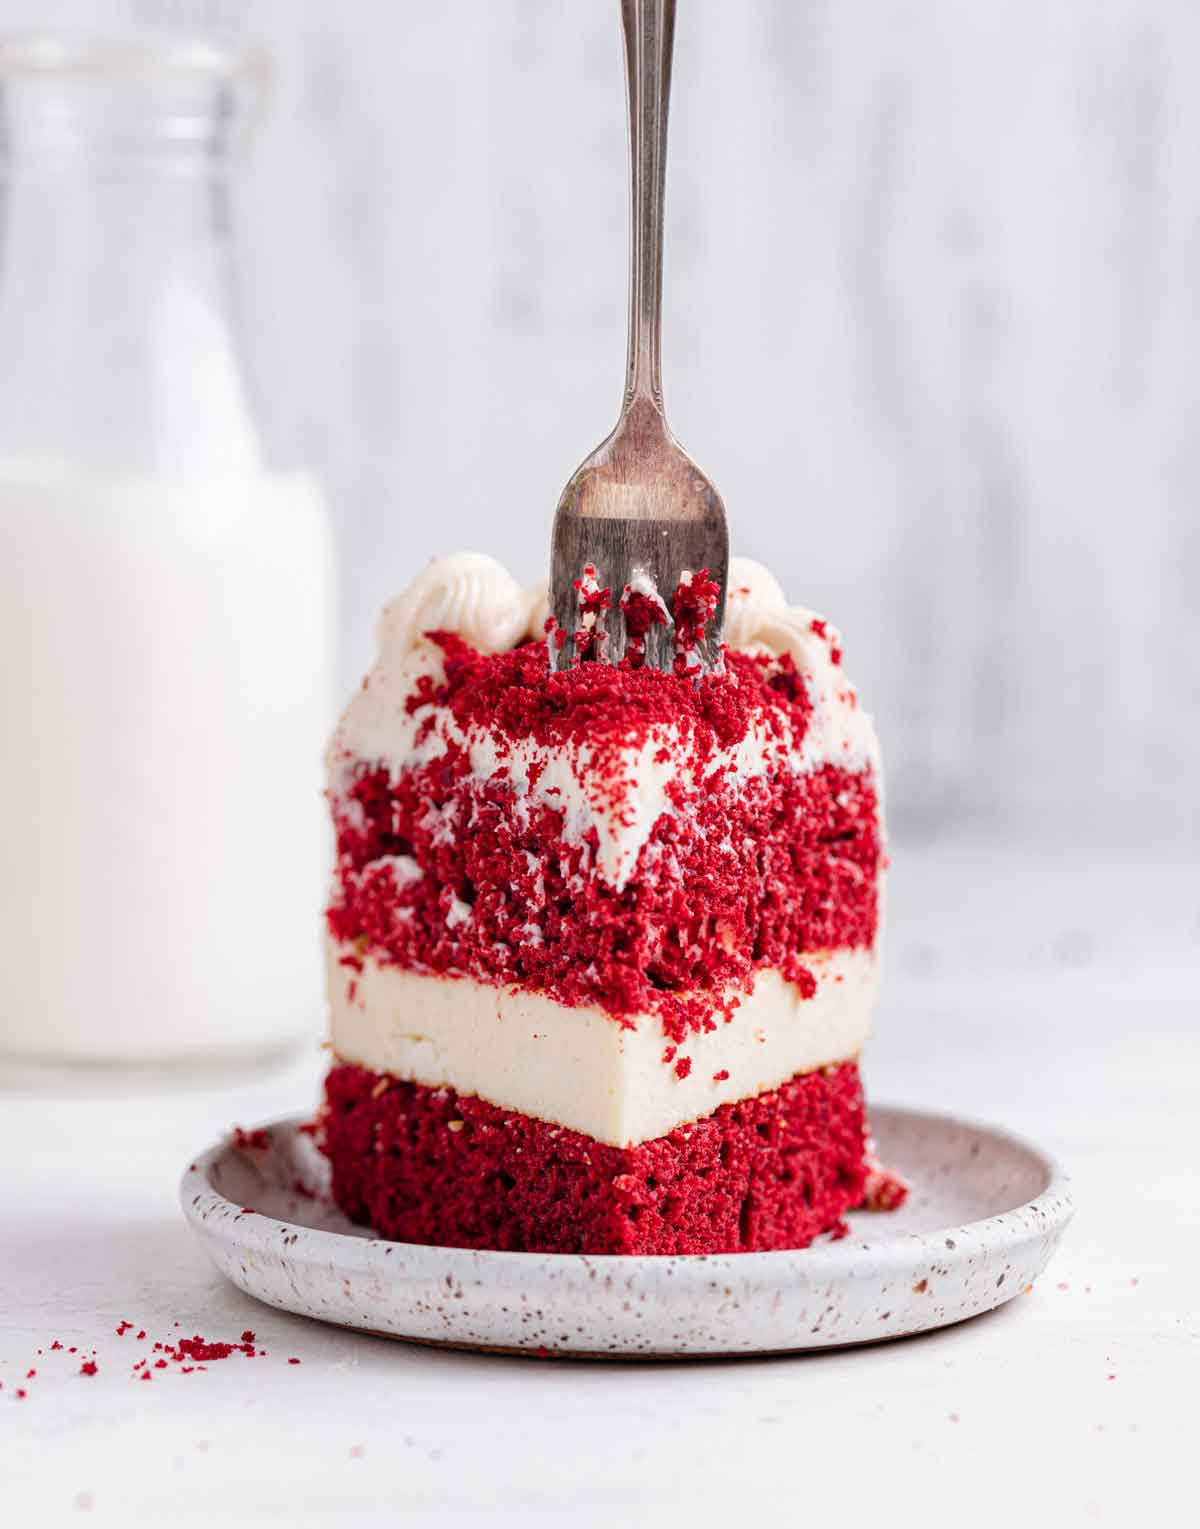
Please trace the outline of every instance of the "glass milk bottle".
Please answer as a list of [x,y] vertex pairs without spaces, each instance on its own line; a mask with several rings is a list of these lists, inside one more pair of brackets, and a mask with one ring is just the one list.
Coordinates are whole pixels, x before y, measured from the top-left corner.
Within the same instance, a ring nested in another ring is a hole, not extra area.
[[316,934],[329,852],[321,804],[320,757],[331,714],[333,561],[327,517],[314,479],[265,446],[232,319],[232,244],[227,200],[231,152],[256,93],[255,62],[210,48],[21,40],[0,43],[0,967],[0,1056],[13,1061],[137,1064],[271,1055],[318,1031],[321,987]]

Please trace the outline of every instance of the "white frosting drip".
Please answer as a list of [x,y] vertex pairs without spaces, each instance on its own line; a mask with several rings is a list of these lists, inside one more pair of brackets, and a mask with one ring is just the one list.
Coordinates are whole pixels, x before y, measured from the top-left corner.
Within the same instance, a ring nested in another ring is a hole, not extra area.
[[[481,726],[463,731],[447,711],[423,705],[410,714],[405,705],[423,675],[439,681],[444,675],[442,651],[422,635],[431,631],[452,630],[480,652],[498,652],[542,636],[549,611],[544,585],[523,591],[498,561],[467,552],[436,561],[386,609],[380,622],[378,659],[341,719],[327,755],[330,789],[337,795],[357,761],[368,760],[396,771],[438,758],[452,744],[468,748],[473,771],[484,780],[502,770],[509,778],[519,807],[548,805],[562,811],[564,837],[578,843],[595,827],[598,837],[596,872],[619,889],[626,884],[660,816],[672,809],[667,793],[679,749],[687,744],[677,729],[667,728],[629,749],[620,774],[630,783],[618,799],[592,775],[588,745],[552,750],[531,740],[508,740]],[[725,641],[733,649],[791,655],[814,706],[802,747],[787,758],[799,774],[831,763],[851,770],[880,769],[874,730],[832,652],[839,639],[831,626],[814,629],[812,612],[788,605],[778,582],[760,563],[734,558],[730,563]],[[779,765],[779,745],[754,728],[736,745],[713,756],[708,774],[743,784]],[[433,825],[450,838],[454,823]],[[432,719],[419,745],[416,733]]]

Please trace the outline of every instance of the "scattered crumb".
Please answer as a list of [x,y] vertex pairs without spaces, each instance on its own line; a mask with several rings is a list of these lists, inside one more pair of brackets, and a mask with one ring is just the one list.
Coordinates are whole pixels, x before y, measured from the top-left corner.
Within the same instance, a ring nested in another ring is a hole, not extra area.
[[233,1128],[233,1143],[236,1148],[264,1150],[271,1146],[271,1135],[269,1130],[265,1128],[259,1128],[248,1131],[236,1124]]

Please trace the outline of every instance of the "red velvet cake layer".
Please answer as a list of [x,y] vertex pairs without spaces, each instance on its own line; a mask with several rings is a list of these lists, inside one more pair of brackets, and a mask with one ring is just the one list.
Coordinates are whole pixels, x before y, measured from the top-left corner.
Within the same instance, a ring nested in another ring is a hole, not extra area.
[[[346,788],[332,800],[339,857],[328,927],[337,939],[406,969],[473,976],[490,984],[527,986],[569,1006],[597,1003],[614,1016],[657,1013],[673,1042],[714,1024],[713,1007],[735,1002],[758,968],[773,968],[804,989],[813,987],[804,952],[871,945],[875,936],[881,851],[878,801],[873,775],[829,765],[801,775],[786,767],[743,781],[703,778],[704,757],[745,737],[752,720],[791,751],[800,748],[811,707],[790,661],[727,653],[727,673],[700,679],[593,664],[548,675],[542,644],[486,656],[443,634],[447,680],[414,699],[447,707],[464,728],[477,721],[509,737],[563,745],[586,737],[596,774],[620,770],[624,750],[655,722],[690,719],[689,752],[667,791],[673,810],[660,817],[628,883],[619,890],[595,873],[595,843],[564,840],[562,811],[515,800],[511,782],[500,773],[488,781],[473,773],[465,748],[395,774],[364,760]],[[411,856],[422,874],[399,882],[385,857]],[[447,918],[451,906],[470,909],[470,917]]]
[[693,1254],[802,1248],[822,1232],[839,1229],[844,1213],[863,1202],[866,1182],[864,1103],[856,1064],[849,1063],[797,1077],[777,1090],[733,1104],[656,1140],[623,1150],[471,1097],[394,1080],[355,1066],[336,1065],[327,1077],[321,1141],[332,1165],[333,1198],[348,1215],[389,1239],[447,1246],[599,1254]]

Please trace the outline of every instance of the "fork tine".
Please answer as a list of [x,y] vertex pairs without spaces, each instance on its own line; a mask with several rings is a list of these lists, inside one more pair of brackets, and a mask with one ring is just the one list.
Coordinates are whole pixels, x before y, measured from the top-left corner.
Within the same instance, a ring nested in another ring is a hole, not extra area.
[[[565,494],[555,519],[551,565],[552,615],[564,637],[560,647],[555,633],[550,640],[551,667],[569,669],[577,660],[575,635],[580,627],[579,593],[574,586],[588,564],[595,567],[600,585],[611,589],[611,607],[597,620],[596,628],[604,637],[594,655],[601,662],[618,663],[628,654],[629,630],[620,606],[623,592],[640,570],[648,576],[667,609],[684,573],[706,568],[719,589],[717,607],[695,651],[702,670],[719,665],[727,578],[728,550],[723,511],[700,522],[689,519],[642,519],[582,513],[576,503]],[[652,626],[646,636],[645,665],[670,672],[675,665],[674,629],[668,624]]]

